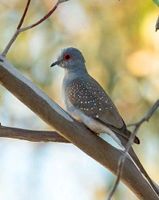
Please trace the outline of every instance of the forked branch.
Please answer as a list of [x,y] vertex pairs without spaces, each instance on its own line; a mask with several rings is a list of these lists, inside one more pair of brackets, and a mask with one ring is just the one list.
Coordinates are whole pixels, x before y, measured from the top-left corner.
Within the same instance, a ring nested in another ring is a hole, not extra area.
[[12,37],[11,38],[3,51],[1,55],[5,57],[7,54],[10,48],[20,33],[21,33],[30,29],[32,29],[32,28],[37,26],[43,22],[47,19],[52,15],[59,5],[60,4],[64,2],[68,1],[70,0],[58,0],[56,4],[50,9],[50,11],[40,19],[34,23],[28,26],[24,27],[22,27],[23,23],[27,13],[31,0],[28,0],[25,7],[23,14],[20,20],[16,30]]
[[28,0],[26,4],[26,7],[25,8],[22,16],[17,27],[17,29],[18,31],[21,27],[23,23],[28,10],[31,0]]

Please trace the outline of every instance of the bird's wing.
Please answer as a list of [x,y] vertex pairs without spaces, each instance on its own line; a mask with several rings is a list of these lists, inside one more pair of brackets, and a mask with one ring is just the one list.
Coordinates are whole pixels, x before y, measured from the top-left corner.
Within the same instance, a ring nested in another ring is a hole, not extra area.
[[119,129],[125,126],[124,122],[117,109],[110,98],[109,97],[105,92],[101,86],[91,77],[90,76],[88,80],[80,77],[80,79],[78,78],[75,79],[69,83],[65,91],[68,98],[68,99],[73,106],[81,111],[88,116],[98,119],[107,125],[111,125]]

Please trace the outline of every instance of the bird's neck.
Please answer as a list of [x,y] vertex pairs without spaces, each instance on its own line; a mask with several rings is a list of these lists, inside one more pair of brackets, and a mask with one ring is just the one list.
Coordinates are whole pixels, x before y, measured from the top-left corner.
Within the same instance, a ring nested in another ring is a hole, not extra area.
[[77,76],[82,76],[88,74],[87,70],[84,64],[79,66],[75,65],[77,66],[72,66],[71,68],[67,69],[65,69],[65,75],[70,75],[68,76],[72,75]]

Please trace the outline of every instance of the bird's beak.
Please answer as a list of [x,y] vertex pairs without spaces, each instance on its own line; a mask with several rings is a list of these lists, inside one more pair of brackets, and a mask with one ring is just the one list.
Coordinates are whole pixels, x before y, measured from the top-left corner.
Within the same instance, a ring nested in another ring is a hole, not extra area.
[[59,60],[55,61],[54,63],[52,63],[50,67],[52,67],[56,65],[59,65],[61,62],[61,60]]

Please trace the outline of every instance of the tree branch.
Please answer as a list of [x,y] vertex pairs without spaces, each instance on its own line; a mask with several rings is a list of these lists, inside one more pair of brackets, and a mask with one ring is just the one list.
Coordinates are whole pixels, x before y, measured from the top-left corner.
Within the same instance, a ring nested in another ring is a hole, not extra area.
[[129,125],[127,126],[135,126],[137,128],[138,126],[138,130],[139,129],[141,125],[145,122],[148,122],[154,113],[155,113],[159,106],[159,100],[157,100],[154,104],[149,110],[146,115],[137,122]]
[[63,3],[64,2],[69,1],[67,0],[58,0],[57,2],[50,10],[47,14],[36,22],[28,26],[20,28],[22,27],[20,26],[22,26],[28,10],[31,0],[28,0],[22,16],[20,20],[16,30],[12,37],[1,54],[4,58],[6,56],[10,48],[20,33],[21,33],[32,28],[37,26],[43,22],[51,16],[57,8],[59,4]]
[[28,0],[25,8],[23,14],[17,27],[17,30],[20,29],[23,23],[28,10],[31,0]]
[[39,131],[23,129],[10,127],[0,126],[0,137],[5,137],[15,139],[26,140],[32,142],[57,142],[68,143],[70,142],[63,137],[61,136],[56,132],[54,131]]
[[129,125],[130,126],[135,126],[134,130],[131,135],[124,151],[124,153],[121,157],[118,163],[117,177],[114,185],[109,195],[107,200],[111,200],[119,184],[121,177],[124,164],[127,154],[128,153],[130,149],[133,144],[134,139],[140,127],[144,122],[149,121],[149,120],[155,112],[159,106],[159,100],[157,100],[154,105],[150,108],[147,114],[142,118],[141,119],[141,120],[136,123]]
[[[120,158],[123,153],[112,146],[91,132],[86,128],[82,125],[73,119],[61,108],[47,96],[38,88],[30,81],[20,74],[20,72],[13,67],[4,57],[0,57],[1,60],[0,65],[0,81],[2,85],[12,93],[43,120],[50,125],[60,132],[60,135],[68,140],[74,144],[87,154],[93,158],[111,171],[116,174],[118,166],[118,162]],[[157,200],[158,198],[156,194],[134,163],[127,157],[123,168],[123,172],[121,178],[124,183],[134,192],[139,199],[150,200]]]

